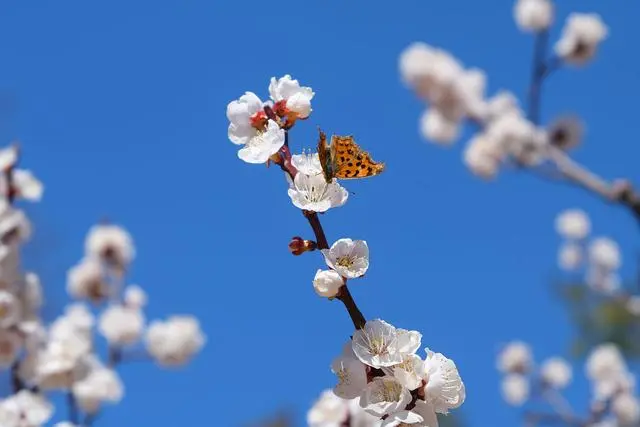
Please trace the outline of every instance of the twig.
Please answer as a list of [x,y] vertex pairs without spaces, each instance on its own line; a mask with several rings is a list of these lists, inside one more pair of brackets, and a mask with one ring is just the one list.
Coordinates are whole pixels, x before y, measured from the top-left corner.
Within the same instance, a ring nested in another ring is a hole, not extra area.
[[79,413],[76,400],[71,390],[67,392],[68,418],[72,424],[78,424],[79,420]]
[[12,389],[14,394],[19,392],[24,388],[24,384],[20,378],[19,373],[20,361],[16,360],[11,366],[11,377]]
[[529,119],[532,123],[537,125],[540,121],[541,97],[542,85],[546,76],[548,75],[545,60],[549,33],[546,29],[536,34],[532,64],[531,79],[531,83],[529,89],[529,107],[528,111]]

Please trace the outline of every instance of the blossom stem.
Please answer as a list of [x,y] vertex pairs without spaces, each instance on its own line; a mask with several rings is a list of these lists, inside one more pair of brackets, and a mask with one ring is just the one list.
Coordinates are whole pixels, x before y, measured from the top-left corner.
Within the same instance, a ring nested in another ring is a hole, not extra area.
[[535,35],[535,43],[533,55],[531,76],[531,80],[529,88],[529,98],[528,113],[529,119],[533,124],[538,125],[540,120],[541,98],[542,85],[545,77],[548,75],[545,61],[548,39],[548,30],[542,30]]
[[21,361],[17,360],[11,365],[11,376],[12,388],[14,393],[18,393],[20,391],[24,388],[24,384],[20,378],[19,373],[20,362]]

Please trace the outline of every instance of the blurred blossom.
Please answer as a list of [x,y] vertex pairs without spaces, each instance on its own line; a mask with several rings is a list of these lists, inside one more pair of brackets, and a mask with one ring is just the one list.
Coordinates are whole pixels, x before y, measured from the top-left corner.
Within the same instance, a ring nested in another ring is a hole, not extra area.
[[599,268],[606,270],[615,270],[619,268],[622,262],[621,259],[620,249],[617,243],[611,239],[604,237],[593,239],[589,246],[589,258],[592,263]]
[[109,343],[117,346],[130,345],[138,341],[143,333],[145,322],[144,316],[138,308],[120,305],[111,305],[102,312],[98,326],[99,330]]
[[615,272],[601,268],[597,266],[590,266],[586,274],[586,282],[589,287],[598,292],[605,294],[612,295],[618,292],[621,288],[621,281],[619,275]]
[[136,285],[130,285],[125,288],[124,294],[124,302],[126,306],[131,308],[138,309],[142,309],[146,305],[147,301],[147,296],[144,290],[140,286]]
[[555,224],[558,234],[567,239],[577,240],[584,239],[590,232],[591,226],[589,218],[584,211],[577,209],[569,209],[560,213],[556,218]]
[[513,341],[505,346],[499,355],[497,364],[498,370],[504,373],[523,373],[529,371],[533,363],[531,350],[529,345],[520,341]]
[[567,62],[574,65],[583,65],[594,57],[601,42],[607,37],[608,29],[598,14],[571,13],[567,19],[560,38],[555,46],[555,51],[558,56]]
[[584,125],[576,116],[562,116],[557,119],[548,127],[547,132],[550,144],[562,150],[567,151],[579,145],[582,141],[584,130]]
[[598,346],[592,350],[587,358],[585,366],[587,377],[593,381],[605,381],[618,376],[626,372],[626,365],[621,352],[615,344],[607,343]]
[[540,368],[541,375],[546,384],[552,387],[560,389],[566,387],[571,382],[572,376],[572,369],[568,362],[564,359],[559,357],[553,357],[544,361]]
[[547,29],[552,23],[554,15],[554,6],[550,0],[517,0],[514,9],[514,17],[518,26],[522,31],[533,32],[538,32]]
[[330,390],[325,390],[309,411],[307,415],[307,422],[310,427],[320,427],[341,426],[347,420],[349,413],[349,409],[346,401],[337,396]]
[[640,403],[637,397],[628,393],[622,393],[614,397],[611,406],[611,410],[618,420],[619,423],[624,426],[636,425],[640,420]]
[[54,410],[53,406],[43,395],[26,390],[21,391],[1,401],[0,402],[0,421],[3,427],[36,427],[44,424],[52,417]]
[[582,246],[572,242],[568,242],[561,245],[558,254],[558,264],[561,269],[568,271],[576,270],[582,262],[583,252]]
[[425,111],[421,117],[420,122],[420,130],[425,139],[444,145],[451,145],[458,138],[460,131],[461,123],[455,120],[452,120],[441,113],[439,110],[431,108]]
[[502,379],[502,384],[501,389],[503,397],[507,403],[513,406],[521,406],[529,397],[530,386],[528,378],[519,374],[509,374]]
[[640,296],[634,295],[629,298],[626,305],[628,311],[635,316],[640,316]]
[[88,233],[85,242],[85,250],[87,256],[101,259],[106,262],[122,268],[125,268],[133,259],[135,255],[135,250],[131,236],[125,229],[119,226],[106,224],[108,225],[97,225],[92,227]]
[[192,316],[173,316],[165,321],[154,321],[148,326],[146,337],[147,349],[150,354],[160,365],[171,366],[182,365],[191,359],[202,347],[207,339],[202,332],[198,320]]

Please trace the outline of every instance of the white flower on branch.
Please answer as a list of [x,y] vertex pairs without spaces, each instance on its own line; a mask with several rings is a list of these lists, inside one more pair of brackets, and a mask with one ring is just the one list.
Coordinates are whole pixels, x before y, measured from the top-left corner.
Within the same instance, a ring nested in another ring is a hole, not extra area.
[[640,403],[637,397],[629,393],[621,393],[614,397],[611,406],[612,413],[615,415],[620,425],[625,426],[636,425],[640,420]]
[[522,341],[512,341],[503,348],[498,357],[497,366],[498,370],[504,373],[522,373],[527,372],[530,370],[532,363],[532,356],[530,346]]
[[403,81],[414,89],[420,97],[429,102],[431,107],[438,110],[450,123],[458,122],[468,115],[474,117],[479,114],[482,106],[486,79],[482,71],[475,69],[465,70],[458,60],[445,51],[437,49],[423,43],[413,43],[401,53],[399,63],[400,71]]
[[25,309],[33,315],[43,304],[44,300],[41,283],[37,274],[31,272],[25,273],[24,286],[22,294],[23,301],[25,305]]
[[601,42],[607,37],[608,29],[598,14],[571,13],[569,16],[562,31],[561,39],[555,44],[555,51],[558,56],[567,62],[574,65],[583,65],[594,57]]
[[100,302],[109,296],[111,291],[105,277],[102,264],[99,259],[92,257],[86,257],[78,264],[69,269],[67,276],[67,291],[72,298],[81,299],[86,299],[95,302]]
[[15,361],[22,347],[22,339],[18,333],[12,330],[4,329],[0,329],[0,368],[8,368]]
[[568,242],[561,245],[558,254],[558,266],[562,269],[567,271],[571,271],[577,269],[580,265],[583,259],[583,249],[580,245],[573,242]]
[[521,115],[523,114],[521,110],[517,99],[512,92],[505,90],[500,90],[493,96],[486,101],[484,112],[482,116],[483,122],[488,123],[500,117],[510,114],[516,114]]
[[559,357],[552,357],[543,362],[540,368],[540,373],[542,378],[546,384],[554,388],[560,389],[566,387],[571,382],[572,376],[572,369],[568,362],[564,359]]
[[16,209],[7,204],[6,200],[1,199],[0,202],[0,259],[7,257],[12,251],[17,250],[17,246],[27,241],[31,237],[32,228],[28,219],[22,210]]
[[36,178],[30,170],[16,169],[12,173],[12,179],[13,189],[16,193],[16,196],[29,201],[37,202],[41,200],[44,191],[44,187],[41,181]]
[[547,29],[552,23],[554,16],[554,8],[552,2],[549,0],[517,0],[514,9],[514,17],[518,26],[522,31],[531,32],[538,32]]
[[87,256],[97,258],[120,268],[126,268],[133,259],[135,255],[135,250],[131,236],[125,229],[116,225],[105,224],[101,225],[96,225],[90,228],[85,241],[85,251]]
[[206,338],[200,328],[198,320],[192,316],[173,316],[164,321],[155,321],[150,324],[147,330],[146,337],[147,349],[149,353],[160,365],[167,366],[175,366],[184,364],[188,361],[201,349],[205,342]]
[[396,412],[403,409],[412,400],[410,392],[399,383],[395,378],[389,377],[375,377],[367,386],[360,398],[360,406],[367,412],[373,415],[382,417],[382,416]]
[[139,340],[143,332],[145,324],[144,314],[138,308],[120,305],[112,305],[102,312],[99,322],[99,329],[101,333],[107,340],[111,344],[118,346],[133,344]]
[[341,427],[349,415],[349,409],[346,401],[337,396],[330,390],[325,390],[307,413],[307,422],[310,427]]
[[521,406],[529,397],[530,387],[528,378],[520,374],[509,374],[502,379],[501,389],[504,400],[509,404],[513,406]]
[[297,171],[307,175],[315,175],[323,173],[321,164],[318,153],[312,153],[293,154],[291,157],[291,164],[295,167]]
[[21,303],[14,294],[5,290],[0,290],[0,328],[7,328],[18,322],[21,316]]
[[278,79],[272,76],[269,87],[269,91],[271,99],[276,102],[284,102],[287,110],[294,113],[300,118],[307,118],[310,114],[312,110],[311,105],[311,101],[315,94],[310,87],[301,87],[298,81],[288,74]]
[[561,212],[556,218],[556,232],[566,239],[575,240],[581,240],[588,236],[591,229],[591,221],[589,221],[589,216],[583,211],[579,209],[568,209]]
[[0,171],[5,171],[14,167],[18,160],[18,149],[16,145],[12,145],[0,149]]
[[367,384],[367,373],[366,366],[352,354],[344,354],[335,359],[332,363],[331,367],[332,371],[338,378],[338,384],[334,387],[333,392],[339,397],[345,399],[353,399],[359,396],[365,388]]
[[99,410],[102,403],[106,402],[111,403],[117,403],[122,399],[124,392],[122,383],[118,375],[114,370],[101,367],[97,367],[91,370],[87,376],[73,385],[73,394],[78,404],[85,412],[93,414]]
[[317,294],[323,297],[332,298],[336,296],[341,288],[344,284],[344,279],[335,270],[322,270],[318,269],[314,278],[313,283],[314,288]]
[[343,206],[346,202],[348,198],[348,191],[337,182],[334,178],[331,183],[327,183],[322,173],[317,173],[312,175],[308,175],[299,171],[292,182],[288,174],[286,176],[289,183],[288,194],[295,206],[300,209],[316,212],[325,212],[332,208]]
[[618,292],[621,288],[621,281],[619,275],[614,271],[595,265],[590,265],[587,271],[585,281],[589,287],[598,292],[608,295],[612,295]]
[[266,162],[272,155],[277,153],[284,144],[285,140],[285,131],[275,122],[267,118],[263,109],[265,104],[252,92],[247,92],[238,99],[228,104],[227,109],[227,117],[230,122],[228,133],[229,138],[234,144],[245,146],[238,151],[238,157],[245,162],[257,164]]
[[352,346],[354,354],[365,364],[374,368],[389,367],[403,362],[403,356],[398,347],[398,333],[395,327],[380,319],[375,319],[366,322],[364,328],[355,331],[352,340]]
[[461,125],[460,121],[452,120],[441,113],[439,109],[431,108],[425,111],[421,117],[420,122],[420,130],[425,139],[445,145],[450,145],[457,140],[460,132]]
[[366,241],[360,240],[353,240],[349,238],[342,238],[335,242],[330,249],[322,249],[322,253],[328,266],[338,272],[341,276],[351,279],[363,276],[366,272],[369,266],[369,250]]
[[124,304],[128,307],[136,309],[142,309],[146,305],[147,301],[147,296],[144,290],[140,286],[136,285],[130,285],[125,288],[124,294]]
[[615,344],[607,343],[598,346],[591,351],[586,361],[585,366],[587,377],[593,381],[606,381],[612,378],[616,378],[627,371],[627,367],[621,352]]
[[54,410],[53,405],[43,396],[27,390],[23,390],[0,402],[0,425],[8,427],[37,427],[46,423],[52,417]]
[[556,230],[563,238],[574,240],[580,240],[586,238],[591,229],[591,224],[588,216],[584,211],[577,209],[567,209],[560,213],[556,218],[555,224]]
[[504,156],[502,149],[498,140],[489,137],[483,134],[476,134],[469,142],[464,151],[463,160],[472,173],[484,179],[493,179],[497,174],[499,170],[501,162]]
[[510,154],[518,163],[528,166],[537,165],[545,158],[545,154],[547,143],[547,139],[545,133],[541,130],[537,128],[523,116],[520,114],[512,112],[501,116],[489,123],[485,131],[488,137],[495,139],[497,145],[502,148],[502,152]]
[[412,425],[427,425],[423,424],[424,418],[416,413],[411,411],[406,410],[402,410],[392,414],[385,419],[380,427],[394,427]]
[[620,251],[618,244],[611,239],[604,237],[597,238],[592,241],[589,246],[589,259],[596,267],[610,271],[618,269],[622,263]]
[[403,357],[403,362],[394,366],[393,369],[393,374],[397,381],[409,390],[414,390],[421,386],[423,379],[425,376],[425,363],[418,355],[412,354],[408,354]]
[[454,362],[440,353],[435,353],[427,349],[427,357],[424,363],[424,379],[426,383],[424,387],[424,400],[432,406],[436,412],[444,414],[448,413],[448,410],[457,408],[462,405],[466,397],[465,387]]

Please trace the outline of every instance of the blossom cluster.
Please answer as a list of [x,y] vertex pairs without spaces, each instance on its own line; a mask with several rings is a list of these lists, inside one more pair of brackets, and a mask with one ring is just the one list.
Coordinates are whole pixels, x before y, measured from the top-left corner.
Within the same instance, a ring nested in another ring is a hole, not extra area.
[[[425,359],[416,354],[421,345],[422,336],[419,332],[397,328],[379,318],[366,322],[364,328],[355,331],[352,338],[344,347],[342,353],[332,363],[331,368],[339,380],[331,394],[327,391],[308,413],[309,426],[324,427],[339,425],[349,417],[357,416],[369,421],[366,425],[391,427],[405,425],[437,427],[438,422],[436,414],[447,414],[449,410],[459,407],[465,401],[465,388],[454,362],[443,355],[427,349]],[[327,401],[336,402],[327,406]],[[341,404],[337,398],[344,399]]]
[[[72,300],[58,317],[47,325],[39,314],[45,299],[36,273],[23,271],[20,262],[21,244],[27,241],[31,233],[31,226],[26,214],[14,204],[22,199],[38,201],[43,193],[43,186],[30,172],[17,169],[18,152],[15,146],[0,150],[1,188],[0,215],[0,368],[10,370],[14,394],[0,401],[0,424],[4,427],[36,427],[44,424],[53,416],[54,406],[48,399],[48,393],[55,391],[66,393],[77,409],[69,412],[89,417],[95,416],[105,404],[120,402],[124,394],[124,385],[116,369],[118,364],[142,356],[165,366],[181,365],[189,361],[203,346],[205,339],[197,320],[191,316],[173,316],[164,321],[147,322],[144,313],[147,297],[142,288],[136,285],[124,286],[135,254],[134,242],[128,232],[117,225],[101,224],[91,228],[87,236],[82,260],[68,271],[67,290]],[[101,357],[100,335],[106,343],[107,354]],[[69,426],[81,423],[79,418],[58,425]]]
[[[399,67],[402,81],[430,106],[420,118],[420,130],[427,140],[450,146],[460,137],[462,125],[469,123],[477,130],[465,147],[463,155],[464,162],[471,172],[484,179],[493,179],[504,165],[514,164],[520,167],[537,167],[551,158],[555,150],[565,151],[580,143],[583,131],[581,123],[577,118],[570,116],[560,117],[546,126],[539,125],[531,112],[525,113],[513,93],[503,89],[489,97],[485,96],[486,76],[482,70],[465,68],[459,60],[446,51],[417,41],[407,47],[400,56]],[[601,42],[606,38],[608,30],[597,14],[574,13],[568,17],[559,40],[555,43],[554,54],[551,58],[540,58],[541,63],[536,65],[537,78],[542,78],[554,69],[564,64],[583,65],[594,57]],[[547,32],[554,19],[554,7],[551,0],[517,0],[514,9],[514,17],[520,29],[538,34]]]
[[502,381],[502,393],[506,402],[514,406],[521,406],[526,403],[545,402],[555,410],[560,420],[582,423],[586,425],[634,425],[640,422],[640,402],[635,386],[635,376],[630,372],[619,348],[611,343],[600,344],[591,351],[585,362],[585,374],[591,385],[591,400],[589,414],[584,417],[578,417],[568,403],[559,392],[570,384],[573,374],[572,369],[567,361],[559,357],[549,358],[539,366],[535,365],[531,349],[525,342],[514,341],[504,347],[498,357],[497,368],[504,375]]

